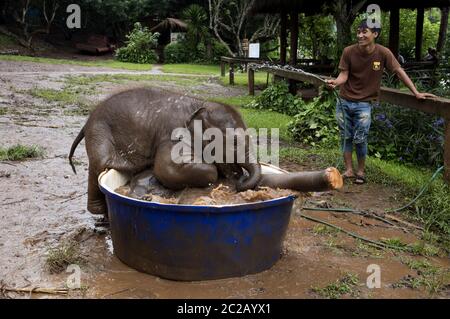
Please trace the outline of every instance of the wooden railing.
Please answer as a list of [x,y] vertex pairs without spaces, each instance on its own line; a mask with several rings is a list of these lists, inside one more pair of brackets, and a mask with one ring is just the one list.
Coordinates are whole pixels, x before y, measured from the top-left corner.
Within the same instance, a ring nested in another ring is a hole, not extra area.
[[[405,107],[416,110],[441,116],[445,120],[444,137],[444,178],[446,182],[450,184],[450,99],[442,98],[441,97],[423,100],[419,100],[411,93],[385,87],[382,87],[380,93],[380,101],[390,103],[394,105]],[[323,86],[323,81],[312,75],[306,74],[296,71],[280,69],[280,68],[248,66],[248,87],[250,95],[254,95],[255,87],[254,77],[255,69],[266,72],[272,73],[274,76],[297,81],[310,83],[317,87]]]

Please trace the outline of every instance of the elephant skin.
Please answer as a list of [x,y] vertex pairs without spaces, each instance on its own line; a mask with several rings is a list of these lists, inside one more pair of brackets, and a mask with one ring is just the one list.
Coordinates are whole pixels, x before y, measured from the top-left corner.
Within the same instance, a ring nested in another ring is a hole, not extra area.
[[[89,162],[88,193],[87,209],[92,213],[107,215],[106,201],[98,186],[98,175],[106,169],[113,169],[134,175],[152,166],[155,177],[162,185],[175,191],[187,187],[205,187],[216,181],[220,175],[236,178],[236,189],[243,190],[254,188],[259,183],[261,176],[261,168],[246,147],[245,162],[240,164],[174,163],[171,157],[171,150],[176,142],[171,139],[172,132],[177,128],[185,127],[193,132],[193,120],[202,120],[203,129],[218,128],[225,132],[225,128],[247,128],[240,114],[234,107],[224,104],[204,101],[193,97],[159,89],[146,87],[129,89],[115,94],[98,104],[89,117],[86,123],[75,139],[70,150],[69,159],[72,169],[76,173],[72,158],[76,148],[84,137]],[[248,172],[248,176],[244,178],[242,167]]]

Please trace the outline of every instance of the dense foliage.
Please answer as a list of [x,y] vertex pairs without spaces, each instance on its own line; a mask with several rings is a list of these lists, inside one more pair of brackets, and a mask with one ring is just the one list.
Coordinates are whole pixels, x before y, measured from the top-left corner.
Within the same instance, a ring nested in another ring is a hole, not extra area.
[[[379,158],[433,166],[442,165],[443,155],[443,139],[444,119],[384,103],[378,106],[374,106],[372,110],[372,124],[369,136],[369,154]],[[310,145],[327,147],[339,145],[339,134],[335,114],[335,107],[336,103],[334,95],[325,90],[319,97],[308,103],[304,102],[300,97],[295,97],[288,92],[288,85],[284,82],[279,82],[270,86],[246,106],[253,108],[270,110],[293,116],[293,120],[288,124],[288,129],[292,137],[299,142]]]
[[187,40],[181,40],[181,41],[172,43],[168,45],[164,48],[164,63],[218,63],[220,60],[220,56],[227,55],[227,50],[222,44],[217,41],[213,41],[211,45],[211,52],[207,54],[208,49],[201,43],[195,46],[195,50],[192,50],[192,45],[187,42]]
[[151,33],[147,27],[143,27],[138,21],[134,26],[134,29],[127,36],[126,46],[119,48],[116,52],[116,57],[119,61],[126,62],[130,62],[144,64],[148,64],[157,62],[157,56],[154,50],[157,45],[157,39],[159,35],[158,33]]

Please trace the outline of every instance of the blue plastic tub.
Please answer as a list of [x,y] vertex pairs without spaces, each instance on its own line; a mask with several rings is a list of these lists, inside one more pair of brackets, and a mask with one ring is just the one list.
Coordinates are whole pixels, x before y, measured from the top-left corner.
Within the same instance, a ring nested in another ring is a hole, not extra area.
[[[111,170],[99,176],[100,187],[107,200],[114,253],[122,262],[140,271],[172,280],[206,280],[240,276],[260,272],[273,266],[280,257],[282,243],[285,237],[295,196],[290,196],[255,203],[220,206],[202,206],[161,204],[129,198],[113,192],[118,187],[127,183],[128,177],[114,170]],[[262,171],[273,170],[277,169],[273,167],[264,166]]]

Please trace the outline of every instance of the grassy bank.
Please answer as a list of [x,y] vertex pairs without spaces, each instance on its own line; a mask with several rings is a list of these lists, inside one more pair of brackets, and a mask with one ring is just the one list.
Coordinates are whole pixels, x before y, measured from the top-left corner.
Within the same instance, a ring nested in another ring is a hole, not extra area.
[[194,74],[209,75],[216,76],[220,75],[220,65],[213,65],[191,64],[164,64],[162,67],[162,71],[166,73]]
[[[406,166],[395,162],[391,162],[369,157],[367,160],[367,167],[366,171],[368,182],[394,187],[398,190],[398,207],[411,201],[429,181],[434,173],[433,169],[411,166]],[[441,174],[429,187],[419,199],[410,207],[404,210],[414,219],[422,223],[427,231],[431,230],[437,231],[443,235],[443,239],[449,242],[450,234],[450,187],[446,185]],[[311,168],[317,169],[329,166],[337,166],[342,172],[343,166],[339,149],[328,149],[314,148],[304,149],[289,147],[280,150],[280,158],[302,164],[308,163]],[[384,199],[380,197],[380,202]]]
[[130,70],[143,71],[148,71],[152,69],[152,65],[146,64],[141,64],[122,62],[112,59],[92,61],[84,61],[76,60],[60,59],[37,57],[14,55],[0,55],[0,60],[7,61],[19,61],[41,63],[51,64],[74,65],[96,67],[105,67],[109,68]]

